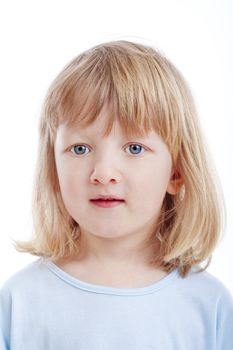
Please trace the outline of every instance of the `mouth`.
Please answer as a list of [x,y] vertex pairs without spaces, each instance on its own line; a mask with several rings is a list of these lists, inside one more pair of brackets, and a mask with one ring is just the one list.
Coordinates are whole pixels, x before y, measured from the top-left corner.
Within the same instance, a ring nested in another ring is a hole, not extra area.
[[122,199],[116,199],[112,198],[108,199],[102,199],[98,198],[100,199],[94,199],[90,200],[91,203],[96,206],[104,208],[110,208],[118,206],[124,203],[125,201]]

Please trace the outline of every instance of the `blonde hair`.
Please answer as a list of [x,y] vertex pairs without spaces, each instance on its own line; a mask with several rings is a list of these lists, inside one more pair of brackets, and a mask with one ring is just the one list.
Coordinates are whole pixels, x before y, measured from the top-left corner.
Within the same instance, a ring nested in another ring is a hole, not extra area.
[[43,105],[39,128],[40,136],[32,202],[32,211],[34,227],[34,236],[27,242],[15,241],[15,248],[21,252],[28,252],[34,255],[46,257],[54,260],[69,256],[80,251],[80,244],[78,232],[78,223],[70,216],[65,207],[60,193],[54,153],[54,144],[58,126],[62,123],[72,126],[78,121],[82,121],[88,125],[94,122],[106,102],[111,111],[105,135],[109,134],[116,118],[119,122],[125,135],[142,135],[152,129],[156,131],[166,143],[171,153],[173,164],[184,180],[184,184],[176,196],[166,193],[151,245],[159,241],[159,248],[155,252],[151,263],[159,266],[169,272],[178,266],[181,277],[185,277],[192,266],[207,260],[207,265],[199,271],[206,269],[212,259],[212,253],[218,242],[223,225],[224,204],[217,176],[207,154],[194,103],[188,85],[182,75],[166,57],[151,47],[136,43],[122,40],[109,42],[98,45],[86,51],[75,58],[63,69],[50,86]]

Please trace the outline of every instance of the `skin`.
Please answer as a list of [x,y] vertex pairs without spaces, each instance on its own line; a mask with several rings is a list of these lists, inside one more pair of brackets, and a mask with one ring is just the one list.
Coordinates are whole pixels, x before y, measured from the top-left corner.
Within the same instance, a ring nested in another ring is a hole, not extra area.
[[[54,147],[56,164],[61,194],[66,208],[70,215],[79,223],[81,235],[82,257],[70,257],[69,261],[60,260],[56,264],[74,276],[83,280],[94,283],[122,287],[142,286],[165,276],[166,273],[158,269],[149,267],[148,260],[152,253],[151,245],[148,245],[148,239],[153,232],[166,192],[174,194],[178,191],[174,184],[171,154],[162,139],[153,130],[144,138],[125,139],[117,121],[109,136],[103,138],[101,134],[108,117],[108,110],[105,105],[97,119],[93,124],[86,128],[80,126],[74,129],[69,129],[62,123],[58,129]],[[118,206],[111,208],[101,208],[93,205],[89,200],[100,194],[110,194],[119,196],[126,201]],[[84,145],[80,148],[72,147],[77,144]],[[96,276],[102,275],[101,279]],[[135,149],[132,144],[137,145]]]

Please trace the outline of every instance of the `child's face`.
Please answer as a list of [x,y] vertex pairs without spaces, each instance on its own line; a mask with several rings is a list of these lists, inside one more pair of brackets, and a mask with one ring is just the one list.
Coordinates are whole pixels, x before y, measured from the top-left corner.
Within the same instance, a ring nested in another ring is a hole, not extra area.
[[[79,225],[82,233],[86,232],[103,238],[112,237],[121,237],[133,234],[144,239],[151,233],[158,217],[165,194],[169,187],[172,168],[172,160],[167,146],[153,130],[144,138],[124,138],[118,123],[113,128],[110,135],[104,139],[101,134],[105,126],[105,121],[108,116],[108,110],[103,108],[98,119],[87,128],[67,129],[64,124],[59,126],[55,143],[55,157],[61,193],[63,200],[68,212]],[[109,208],[105,208],[94,205],[90,200],[102,194],[116,195],[125,201],[120,204]]]

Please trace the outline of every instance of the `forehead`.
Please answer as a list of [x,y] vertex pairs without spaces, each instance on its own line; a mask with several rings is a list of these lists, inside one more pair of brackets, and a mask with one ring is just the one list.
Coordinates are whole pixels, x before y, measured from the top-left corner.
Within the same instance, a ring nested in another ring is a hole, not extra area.
[[102,120],[96,120],[94,123],[86,127],[78,125],[74,127],[68,127],[64,124],[60,125],[57,131],[57,135],[55,144],[58,146],[63,144],[66,145],[77,142],[92,142],[99,143],[105,139],[111,140],[115,142],[144,142],[148,146],[158,150],[167,147],[161,137],[153,130],[143,134],[139,133],[136,135],[128,135],[124,133],[118,121],[116,121],[109,135],[105,136],[102,127],[104,128],[104,124]]
[[90,118],[82,120],[78,119],[71,124],[64,122],[60,124],[58,128],[58,132],[65,137],[76,135],[81,135],[100,136],[104,138],[110,135],[114,137],[119,135],[124,137],[128,137],[133,136],[143,138],[154,132],[152,130],[148,130],[140,125],[136,125],[135,121],[133,122],[129,120],[121,119],[120,117],[113,114],[112,110],[107,108],[107,106],[104,106],[98,115],[92,121]]

